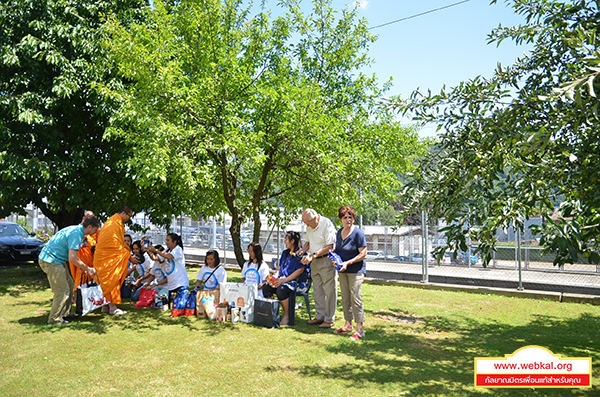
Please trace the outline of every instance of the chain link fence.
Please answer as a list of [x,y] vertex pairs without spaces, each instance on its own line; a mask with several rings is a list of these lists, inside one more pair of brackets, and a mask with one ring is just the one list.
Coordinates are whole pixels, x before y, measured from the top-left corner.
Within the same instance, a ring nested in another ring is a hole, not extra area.
[[[369,277],[394,280],[404,280],[503,287],[508,288],[574,292],[600,295],[600,266],[588,262],[586,258],[579,257],[576,263],[562,266],[553,266],[554,254],[545,253],[529,230],[519,236],[512,230],[498,230],[498,245],[491,262],[484,268],[481,258],[477,251],[477,243],[473,242],[467,251],[447,252],[439,263],[430,253],[436,248],[446,245],[445,237],[437,226],[430,226],[423,231],[420,226],[379,226],[363,225],[362,229],[367,239],[367,268]],[[202,256],[209,249],[219,249],[223,258],[234,258],[233,241],[229,232],[230,221],[225,217],[224,223],[218,219],[206,221],[196,221],[189,217],[183,216],[173,220],[170,230],[181,235],[187,252]],[[265,259],[270,262],[285,249],[284,240],[285,232],[289,230],[298,231],[304,240],[306,227],[299,218],[282,229],[268,225],[267,219],[263,219],[259,242],[263,248]],[[129,232],[135,241],[146,236],[154,244],[165,244],[167,230],[150,224],[142,214],[132,220],[147,229],[145,233]],[[241,230],[241,244],[247,259],[246,247],[253,241],[253,224],[246,224]],[[422,234],[427,236],[425,245]],[[42,224],[42,220],[37,219],[37,224]],[[530,223],[540,222],[531,219]]]

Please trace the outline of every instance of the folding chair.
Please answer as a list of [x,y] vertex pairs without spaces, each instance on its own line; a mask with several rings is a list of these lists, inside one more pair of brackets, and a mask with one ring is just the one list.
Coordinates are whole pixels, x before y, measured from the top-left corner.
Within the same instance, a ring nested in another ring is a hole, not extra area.
[[[310,309],[309,296],[310,289],[312,285],[312,279],[309,275],[308,277],[300,277],[296,279],[295,287],[290,295],[288,304],[289,306],[288,310],[289,314],[289,325],[291,326],[295,325],[296,296],[304,296],[307,311],[309,316],[309,320],[312,320]],[[297,291],[298,285],[302,282],[308,282],[308,288],[305,293]]]

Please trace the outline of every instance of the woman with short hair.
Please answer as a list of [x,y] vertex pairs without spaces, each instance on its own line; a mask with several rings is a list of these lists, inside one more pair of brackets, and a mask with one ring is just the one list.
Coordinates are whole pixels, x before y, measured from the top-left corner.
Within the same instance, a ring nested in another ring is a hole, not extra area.
[[341,268],[338,270],[339,274],[339,283],[342,296],[342,304],[344,312],[345,324],[343,327],[334,331],[335,334],[345,333],[353,331],[352,320],[356,321],[356,331],[350,336],[350,340],[355,341],[360,339],[365,336],[363,325],[365,319],[361,293],[362,284],[366,273],[366,267],[367,243],[364,233],[354,224],[356,216],[355,210],[349,206],[343,206],[338,209],[338,216],[342,223],[343,227],[337,231],[334,251],[342,258]]

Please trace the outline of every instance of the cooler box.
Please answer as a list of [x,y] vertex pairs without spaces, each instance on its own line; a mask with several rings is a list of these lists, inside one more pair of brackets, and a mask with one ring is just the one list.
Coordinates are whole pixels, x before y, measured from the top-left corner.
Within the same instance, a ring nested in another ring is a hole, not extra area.
[[258,293],[257,285],[253,284],[233,283],[222,283],[220,287],[221,301],[224,299],[228,302],[234,302],[236,306],[240,308],[240,322],[252,323],[254,318],[254,302],[257,297]]

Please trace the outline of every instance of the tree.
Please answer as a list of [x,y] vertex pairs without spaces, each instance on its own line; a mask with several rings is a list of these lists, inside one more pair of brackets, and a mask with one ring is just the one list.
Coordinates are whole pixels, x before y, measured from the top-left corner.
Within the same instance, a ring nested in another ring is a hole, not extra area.
[[[149,186],[165,183],[157,176],[169,168],[172,183],[184,197],[191,197],[189,212],[210,215],[226,209],[232,217],[231,231],[237,260],[241,267],[244,260],[240,242],[240,226],[248,219],[253,219],[255,241],[260,230],[260,213],[266,213],[273,221],[294,216],[307,205],[329,214],[342,203],[358,201],[358,186],[388,195],[399,185],[393,172],[409,168],[421,149],[415,130],[403,128],[386,111],[376,111],[374,104],[382,92],[374,78],[357,71],[369,62],[365,52],[373,37],[368,33],[365,21],[357,21],[355,10],[344,9],[339,18],[330,6],[330,1],[314,1],[313,15],[304,16],[295,0],[281,1],[288,13],[274,19],[264,8],[254,16],[241,0],[185,0],[176,2],[155,2],[155,8],[148,13],[147,22],[127,27],[111,19],[111,39],[108,44],[123,76],[135,83],[130,88],[105,86],[107,94],[119,96],[125,102],[122,120],[134,120],[148,132],[144,137],[145,149],[133,160],[135,167],[150,169],[137,183]],[[118,128],[113,134],[134,139],[127,128]],[[147,154],[158,150],[167,155],[158,157]]]
[[131,154],[132,147],[118,138],[104,139],[104,134],[117,104],[97,93],[93,86],[94,82],[105,82],[116,79],[102,48],[102,14],[112,11],[122,20],[130,20],[145,2],[138,0],[113,1],[107,0],[7,0],[0,3],[0,217],[23,212],[26,205],[32,202],[52,221],[60,228],[80,222],[85,208],[99,212],[115,210],[124,202],[139,196],[133,183],[135,178],[125,161]]
[[[429,156],[422,162],[405,192],[405,197],[414,197],[413,208],[430,208],[442,214],[450,225],[446,229],[450,248],[466,250],[467,239],[479,240],[485,263],[489,261],[495,246],[494,235],[498,227],[510,227],[513,223],[521,231],[525,219],[535,212],[545,214],[544,226],[533,231],[542,234],[541,244],[557,254],[555,264],[573,263],[581,253],[593,263],[599,263],[600,198],[598,194],[600,165],[598,103],[600,92],[600,57],[597,42],[600,12],[595,1],[513,0],[514,11],[525,17],[527,23],[516,27],[497,27],[488,38],[499,45],[505,38],[532,45],[532,51],[507,68],[499,65],[491,79],[477,77],[450,89],[444,88],[439,94],[414,92],[408,99],[395,98],[390,105],[405,114],[411,113],[418,122],[435,122],[444,130],[439,139],[440,152]],[[563,198],[558,219],[551,219],[555,201]]]

